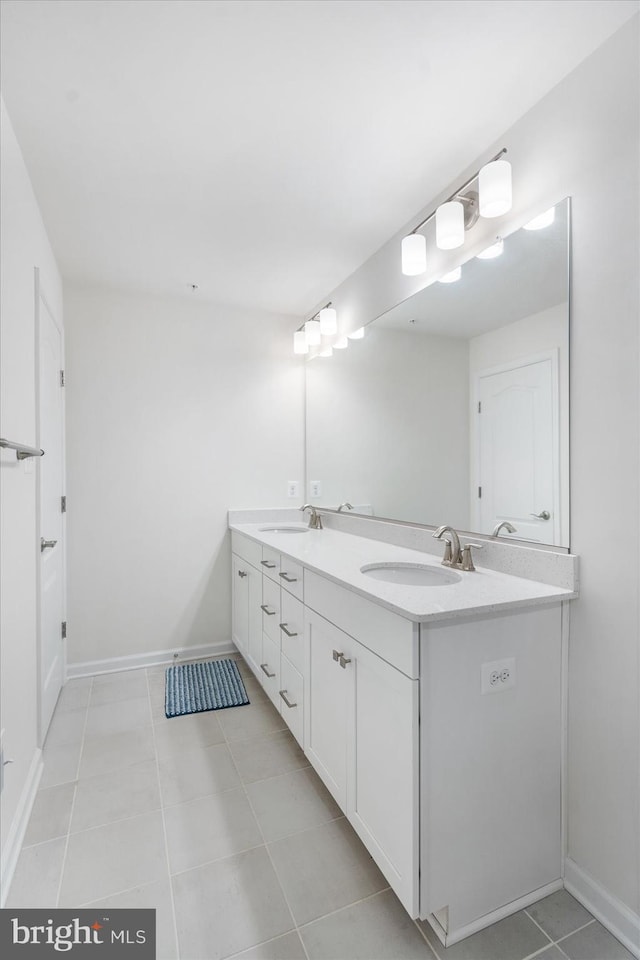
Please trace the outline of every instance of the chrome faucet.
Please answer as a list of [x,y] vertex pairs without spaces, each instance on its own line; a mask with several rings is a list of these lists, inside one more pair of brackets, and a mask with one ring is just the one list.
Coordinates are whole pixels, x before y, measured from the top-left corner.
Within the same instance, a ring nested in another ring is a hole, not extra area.
[[456,531],[450,525],[442,525],[435,530],[432,536],[437,539],[442,539],[444,534],[448,532],[451,539],[444,537],[445,547],[442,561],[442,565],[454,567],[460,565],[461,561],[461,550],[459,537]]
[[346,501],[338,505],[337,512],[341,512],[343,508],[345,508],[349,510],[353,510],[354,509],[352,504]]
[[322,520],[315,507],[310,504],[305,504],[300,508],[302,512],[310,509],[309,528],[319,530],[323,529]]
[[491,536],[498,537],[502,529],[506,530],[507,533],[512,534],[517,532],[517,528],[507,521],[502,521],[496,525],[492,532]]

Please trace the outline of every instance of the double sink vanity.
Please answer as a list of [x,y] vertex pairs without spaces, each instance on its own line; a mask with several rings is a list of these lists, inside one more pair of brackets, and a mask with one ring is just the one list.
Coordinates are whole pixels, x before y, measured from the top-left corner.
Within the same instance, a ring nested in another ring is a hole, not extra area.
[[442,566],[442,546],[425,527],[386,523],[323,511],[324,529],[310,529],[297,511],[233,511],[228,515],[232,541],[233,641],[409,914],[429,921],[444,944],[451,944],[561,887],[562,853],[563,662],[566,655],[566,602],[577,595],[576,559],[567,554],[486,539],[473,571]]

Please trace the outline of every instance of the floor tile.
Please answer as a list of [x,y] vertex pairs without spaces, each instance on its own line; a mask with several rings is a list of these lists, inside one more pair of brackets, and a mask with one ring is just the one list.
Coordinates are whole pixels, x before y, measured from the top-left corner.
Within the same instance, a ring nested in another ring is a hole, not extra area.
[[310,960],[342,960],[347,957],[351,960],[405,960],[434,960],[433,953],[415,925],[392,891],[388,890],[316,921],[302,928],[300,933]]
[[223,792],[240,786],[238,775],[227,746],[219,744],[160,759],[159,768],[163,802],[165,806]]
[[46,746],[43,752],[44,768],[40,783],[40,789],[47,787],[75,780],[78,774],[79,763],[82,744],[78,742],[56,746]]
[[125,732],[130,733],[138,730],[151,722],[151,716],[149,696],[120,700],[116,703],[106,703],[89,706],[87,714],[86,736],[91,738]]
[[596,920],[583,929],[562,940],[559,945],[563,952],[572,960],[633,960],[632,954]]
[[550,941],[524,912],[520,911],[445,949],[426,920],[419,924],[437,956],[442,960],[519,960],[549,945]]
[[55,714],[58,715],[72,710],[86,708],[88,705],[93,679],[92,677],[74,679],[67,681],[60,693],[55,709]]
[[168,876],[161,812],[154,812],[70,835],[63,875],[60,903],[64,906],[76,906],[80,903],[103,898]]
[[292,932],[252,948],[239,954],[234,955],[233,960],[308,960],[298,933]]
[[85,724],[87,716],[87,708],[64,711],[60,713],[55,712],[47,733],[45,744],[47,749],[61,745],[81,743],[85,732]]
[[66,838],[59,838],[36,845],[23,848],[19,856],[6,904],[7,907],[56,907],[57,898],[66,845]]
[[156,760],[149,760],[139,764],[134,764],[109,773],[83,779],[78,782],[71,826],[71,833],[76,832],[159,809],[161,805]]
[[167,879],[136,887],[123,893],[115,895],[80,906],[94,906],[98,908],[148,908],[156,910],[156,960],[177,960],[177,948],[170,881]]
[[533,960],[566,960],[566,956],[562,952],[557,946],[553,945],[540,953],[535,954]]
[[165,821],[171,873],[177,873],[211,861],[232,855],[263,843],[262,836],[243,789],[238,789],[165,808]]
[[269,844],[269,851],[297,924],[301,925],[380,891],[389,885],[346,820],[341,819]]
[[60,785],[44,788],[39,790],[36,796],[23,843],[27,846],[67,835],[69,826],[75,790],[75,783],[71,782]]
[[201,748],[225,742],[224,734],[214,711],[199,713],[167,719],[165,718],[154,724],[154,731],[157,754],[159,758],[168,757],[175,754],[180,754],[191,749]]
[[566,890],[562,889],[546,897],[527,908],[527,912],[552,940],[556,941],[582,927],[593,919],[592,915],[573,897]]
[[273,732],[286,729],[286,723],[269,699],[264,700],[255,700],[249,704],[220,711],[219,719],[226,738],[230,742],[240,741],[255,737],[263,737]]
[[279,775],[309,766],[308,760],[288,730],[282,730],[265,737],[230,743],[230,749],[243,782],[248,783]]
[[342,813],[315,771],[310,766],[279,776],[247,784],[247,793],[266,842],[273,841],[341,817]]
[[80,779],[114,771],[133,764],[155,759],[155,751],[152,728],[150,724],[137,730],[134,737],[130,732],[112,734],[101,737],[87,737],[84,742],[78,775]]
[[266,851],[263,846],[181,874],[173,878],[174,897],[180,957],[192,959],[219,960],[292,930],[294,925],[281,889]]
[[261,685],[252,673],[248,676],[243,676],[242,678],[245,689],[249,698],[250,702],[258,701],[263,702],[268,701],[268,697]]
[[101,675],[94,678],[90,702],[91,706],[115,702],[148,696],[148,689],[146,671],[142,669]]

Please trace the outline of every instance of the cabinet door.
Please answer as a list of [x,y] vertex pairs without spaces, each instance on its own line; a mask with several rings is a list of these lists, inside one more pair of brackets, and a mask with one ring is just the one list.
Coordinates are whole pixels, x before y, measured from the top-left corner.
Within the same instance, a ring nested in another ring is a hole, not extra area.
[[282,589],[281,600],[281,621],[279,625],[282,652],[300,673],[304,673],[304,607],[302,603],[286,591]]
[[263,578],[261,572],[249,565],[248,569],[248,601],[249,605],[248,622],[248,648],[244,656],[253,670],[257,673],[262,652],[262,612],[261,608],[262,598],[262,584]]
[[304,688],[302,675],[290,662],[285,655],[281,653],[280,670],[280,687],[279,695],[281,700],[280,709],[283,717],[300,746],[304,748],[303,722],[304,714]]
[[241,653],[246,657],[248,649],[249,627],[249,572],[250,565],[234,554],[232,558],[232,640]]
[[347,747],[350,690],[352,676],[346,663],[344,669],[340,664],[340,654],[345,661],[351,658],[354,640],[316,614],[307,610],[305,614],[306,657],[304,682],[305,720],[305,749],[311,763],[342,809],[346,811]]
[[410,679],[359,643],[348,669],[352,672],[354,687],[352,718],[354,728],[349,740],[347,816],[410,915],[418,916],[418,818],[418,729],[419,681]]
[[259,667],[259,678],[265,691],[279,712],[281,701],[279,694],[280,688],[280,647],[264,632],[262,638],[262,655]]

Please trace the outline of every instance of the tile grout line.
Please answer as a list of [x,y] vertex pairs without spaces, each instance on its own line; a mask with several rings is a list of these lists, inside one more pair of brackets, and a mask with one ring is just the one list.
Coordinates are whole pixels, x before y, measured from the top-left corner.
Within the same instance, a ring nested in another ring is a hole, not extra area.
[[153,711],[151,699],[151,692],[148,673],[145,668],[145,675],[147,687],[147,694],[152,723],[152,737],[155,760],[156,776],[158,785],[160,800],[160,812],[161,812],[167,871],[169,891],[172,915],[177,960],[180,958],[180,950],[172,878],[168,844],[162,787],[159,769],[159,762],[153,718]]
[[86,709],[80,748],[76,769],[75,783],[71,807],[64,850],[61,867],[55,904],[56,908],[60,906],[60,898],[62,890],[65,871],[67,863],[67,857],[71,834],[71,826],[77,793],[78,777],[83,753],[89,714],[89,709],[93,687],[94,678],[92,676],[89,691],[89,696]]
[[421,922],[428,923],[428,921],[419,921],[415,918],[411,918],[411,919],[419,934],[425,943],[428,948],[430,952],[436,960],[441,960],[441,959],[435,948],[431,944],[428,939],[420,924]]
[[[535,919],[528,911],[527,908],[523,908],[523,912],[527,917],[545,936],[550,942],[543,947],[539,949],[548,949],[551,944],[552,946],[555,942],[539,923]],[[524,958],[524,960],[529,960],[530,957],[534,957],[539,951],[535,951],[533,953]]]
[[588,921],[579,927],[574,930],[570,933],[564,935],[556,941],[553,942],[558,945],[566,940],[570,937],[596,922],[596,918],[592,916],[592,919]]

